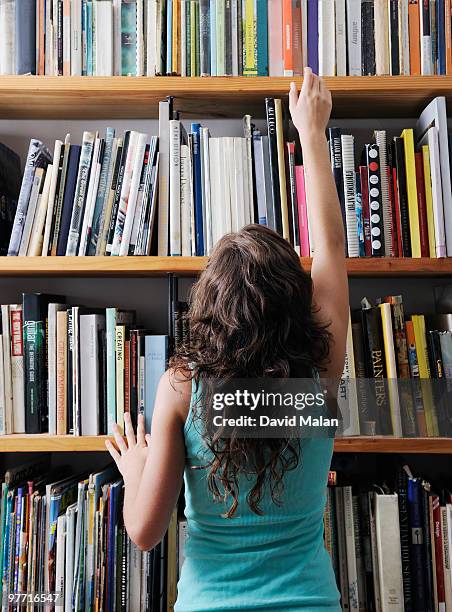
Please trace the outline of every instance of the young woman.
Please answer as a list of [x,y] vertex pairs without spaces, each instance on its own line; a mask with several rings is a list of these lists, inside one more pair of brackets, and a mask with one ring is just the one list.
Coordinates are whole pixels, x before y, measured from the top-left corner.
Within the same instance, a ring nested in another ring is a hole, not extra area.
[[330,560],[323,543],[323,517],[327,476],[333,449],[333,439],[219,439],[209,433],[205,420],[212,411],[201,408],[203,380],[219,378],[300,377],[339,379],[343,369],[348,316],[348,287],[344,255],[344,236],[340,207],[331,170],[325,131],[331,110],[331,95],[321,80],[307,69],[300,95],[293,83],[290,90],[290,112],[301,141],[310,207],[311,236],[315,247],[310,277],[300,266],[300,261],[289,244],[275,232],[253,224],[220,240],[193,290],[190,309],[191,348],[176,355],[159,383],[152,421],[152,437],[144,431],[143,419],[139,420],[136,438],[127,414],[125,420],[126,442],[115,428],[116,449],[110,441],[106,445],[125,480],[124,519],[129,536],[142,550],[153,548],[164,535],[184,481],[188,532],[184,564],[178,587],[177,612],[270,611],[340,611],[339,597]]

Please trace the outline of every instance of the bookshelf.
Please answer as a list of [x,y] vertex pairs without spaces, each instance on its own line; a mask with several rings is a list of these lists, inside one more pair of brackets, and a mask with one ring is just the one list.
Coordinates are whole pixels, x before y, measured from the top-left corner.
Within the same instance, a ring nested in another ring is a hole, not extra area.
[[[206,267],[207,257],[174,257],[138,256],[118,257],[100,256],[98,257],[0,257],[0,277],[63,277],[67,276],[82,277],[160,277],[170,273],[188,277],[198,275]],[[452,276],[452,258],[437,259],[423,258],[347,258],[347,269],[349,277],[371,278],[376,277],[382,278],[427,277],[445,277]],[[311,258],[301,258],[301,262],[305,270],[311,270]]]
[[[265,97],[283,97],[287,95],[290,81],[302,82],[300,78],[272,77],[154,77],[62,77],[25,75],[21,76],[1,76],[0,81],[0,119],[147,119],[157,117],[159,101],[171,93],[176,98],[178,110],[185,116],[224,118],[240,117],[245,113],[250,113],[255,117],[263,117],[265,106],[263,102]],[[333,95],[333,116],[337,118],[366,117],[413,117],[418,115],[428,101],[436,96],[443,95],[452,103],[452,76],[406,76],[402,77],[326,77],[325,81]]]
[[[344,453],[376,453],[380,454],[397,453],[436,454],[452,454],[452,439],[442,438],[406,438],[400,439],[388,437],[377,437],[371,438],[357,437],[355,438],[339,438],[335,440],[335,452]],[[0,437],[0,452],[100,452],[105,451],[105,440],[112,439],[108,436],[82,436],[62,435],[50,436],[46,434],[31,434],[27,435],[13,434]]]

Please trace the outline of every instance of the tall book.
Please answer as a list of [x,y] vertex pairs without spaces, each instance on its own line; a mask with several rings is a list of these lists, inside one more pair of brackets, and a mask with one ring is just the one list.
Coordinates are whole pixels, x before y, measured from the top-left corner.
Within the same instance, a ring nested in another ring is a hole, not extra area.
[[166,370],[168,357],[168,336],[160,335],[162,336],[145,336],[145,425],[146,431],[151,431],[151,426],[155,399],[159,380]]
[[344,188],[344,201],[346,222],[348,257],[359,257],[359,247],[356,220],[356,181],[354,151],[354,137],[350,135],[341,135],[343,180]]
[[412,257],[421,257],[419,218],[415,162],[414,137],[412,129],[404,129],[401,135],[403,139],[404,143],[405,163],[407,187],[409,222],[411,245],[411,251]]

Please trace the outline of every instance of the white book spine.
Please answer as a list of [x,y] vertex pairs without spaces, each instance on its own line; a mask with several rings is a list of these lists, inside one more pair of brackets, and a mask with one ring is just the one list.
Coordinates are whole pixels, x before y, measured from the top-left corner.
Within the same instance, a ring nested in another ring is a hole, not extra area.
[[3,336],[4,335],[0,334],[0,435],[4,435],[7,433],[6,428],[6,408],[5,385],[4,358],[4,341]]
[[56,140],[54,145],[53,162],[51,168],[51,177],[50,181],[48,201],[42,250],[42,256],[47,256],[50,239],[50,235],[52,224],[52,219],[56,196],[56,192],[58,175],[58,171],[60,160],[61,150],[64,143],[60,140]]
[[124,256],[128,255],[129,246],[135,217],[137,212],[137,202],[141,179],[145,152],[148,135],[144,133],[140,133],[138,137],[132,175],[126,215],[124,225],[119,251],[119,256]]
[[81,226],[83,220],[82,217],[84,209],[88,184],[88,178],[92,162],[92,155],[94,146],[95,136],[92,132],[84,132],[83,137],[83,141],[78,171],[74,200],[66,251],[66,255],[71,256],[77,255],[77,249],[79,241]]
[[342,159],[346,221],[348,257],[359,257],[359,247],[357,231],[356,214],[356,181],[354,151],[354,137],[350,135],[341,135],[342,153]]
[[375,0],[374,7],[375,39],[375,50],[376,74],[380,76],[389,75],[390,73],[390,53],[389,30],[389,19],[388,0]]
[[231,188],[232,186],[231,170],[233,150],[232,145],[232,137],[226,137],[222,139],[223,144],[222,151],[224,165],[219,166],[225,169],[224,176],[224,203],[224,234],[227,233],[237,231],[235,210],[232,206]]
[[348,54],[349,76],[361,76],[362,65],[361,56],[361,0],[346,0],[347,14],[347,28]]
[[190,217],[190,190],[191,186],[190,173],[190,166],[189,147],[185,144],[181,145],[180,164],[180,184],[181,206],[181,240],[182,256],[191,256],[191,235],[190,226],[191,222]]
[[70,76],[71,54],[71,29],[70,8],[71,0],[64,0],[63,7],[63,76]]
[[15,72],[15,46],[14,42],[15,26],[15,0],[0,0],[0,75],[13,75]]
[[347,76],[347,48],[346,19],[345,0],[335,0],[335,24],[336,46],[336,76]]
[[335,0],[319,0],[318,11],[318,38],[319,76],[335,76],[336,68],[336,45],[331,42],[335,40]]
[[33,180],[26,217],[19,250],[19,256],[27,256],[31,233],[38,203],[41,184],[43,177],[44,170],[41,168],[37,168]]
[[220,138],[211,138],[210,141],[209,153],[211,184],[211,213],[212,219],[211,223],[212,227],[212,243],[214,247],[216,243],[221,236],[221,214],[219,188],[219,173],[215,171],[219,166],[219,156]]
[[[148,0],[147,7],[147,41],[146,50],[147,55],[146,68],[146,72],[147,76],[152,77],[156,75],[156,11],[157,5],[156,0]],[[185,2],[181,2],[181,11],[185,9]],[[185,32],[181,32],[181,37],[185,38]],[[182,54],[184,52],[182,46]]]
[[165,101],[159,103],[159,171],[158,210],[158,256],[168,256],[168,232],[169,210],[169,112],[169,103]]
[[142,560],[143,552],[139,549],[135,543],[129,540],[129,557],[130,561],[129,574],[129,578],[127,586],[129,593],[128,601],[129,609],[139,612],[141,607],[141,578]]
[[382,205],[384,232],[385,254],[387,256],[394,256],[392,241],[392,216],[391,205],[389,195],[388,165],[387,154],[387,135],[385,130],[377,130],[375,133],[375,139],[379,149],[380,173],[381,187]]
[[188,521],[184,520],[179,522],[178,527],[178,564],[179,574],[180,574],[185,557],[185,549],[186,541],[188,536],[187,529],[188,527],[187,522]]
[[232,76],[239,76],[239,52],[238,45],[239,41],[238,28],[239,27],[238,20],[238,0],[231,0],[231,17],[232,51]]
[[139,136],[139,132],[132,131],[130,136],[121,190],[116,221],[113,240],[111,248],[111,255],[115,256],[119,255],[119,251],[122,239],[124,227],[127,211],[135,161]]
[[85,209],[84,209],[82,226],[80,234],[80,243],[78,249],[78,255],[83,256],[85,255],[92,225],[92,221],[99,180],[101,164],[99,159],[99,155],[101,148],[101,140],[96,137],[93,150],[91,170],[86,199]]
[[400,75],[410,75],[410,59],[409,36],[409,13],[408,8],[409,4],[409,0],[400,0],[399,7],[399,46],[400,68]]
[[43,240],[43,235],[48,205],[53,166],[49,165],[46,170],[45,179],[41,198],[39,203],[39,207],[36,213],[35,221],[33,225],[31,239],[30,238],[29,255],[32,256],[40,256],[42,252]]
[[169,125],[169,224],[170,256],[181,256],[181,205],[180,182],[180,152],[181,134],[180,121],[176,120],[170,120]]
[[71,0],[71,16],[70,20],[71,36],[71,47],[70,52],[71,74],[73,76],[81,76],[82,72],[82,15],[81,17],[82,9],[81,10],[82,0]]
[[243,186],[243,176],[244,170],[243,165],[243,157],[240,139],[232,137],[229,150],[230,158],[230,173],[231,207],[233,223],[232,227],[233,231],[238,231],[244,224],[244,212],[245,202]]
[[121,0],[113,0],[113,52],[114,56],[113,61],[113,72],[114,76],[121,76],[121,64],[122,66],[121,57]]
[[136,76],[144,76],[145,60],[144,30],[144,12],[143,0],[136,0],[136,33],[137,37],[136,44]]
[[375,515],[376,491],[368,491],[369,513],[371,543],[372,563],[372,570],[374,589],[375,612],[381,612],[380,582],[379,579],[378,554],[377,546],[376,525]]
[[452,191],[450,165],[450,156],[448,138],[448,127],[445,96],[435,98],[435,102],[437,118],[438,139],[439,147],[441,172],[444,212],[446,241],[447,249],[447,256],[452,257]]
[[446,257],[445,211],[443,196],[442,179],[438,138],[438,130],[436,126],[432,126],[427,132],[427,136],[429,149],[432,189],[433,211],[435,234],[436,257]]
[[351,612],[360,612],[360,605],[358,587],[358,580],[357,565],[355,545],[355,530],[353,506],[352,489],[351,485],[343,487],[344,509],[345,532],[346,546],[347,566],[349,585],[349,599]]
[[101,25],[95,31],[96,38],[95,53],[96,76],[114,76],[113,57],[113,5],[111,0],[98,0],[94,3],[95,17],[96,23]]
[[398,507],[398,498],[396,494],[390,495],[377,495],[375,506],[376,536],[377,544],[381,605],[382,612],[387,612],[397,610],[403,612],[404,607],[401,559],[400,531]]
[[210,136],[208,128],[201,128],[202,137],[201,139],[202,147],[201,151],[202,159],[202,167],[203,173],[202,177],[203,185],[203,207],[205,210],[205,222],[204,227],[205,234],[206,252],[208,256],[211,252],[213,247],[212,244],[212,228],[211,209],[210,186],[211,176],[210,169],[209,156]]
[[[64,593],[65,579],[65,566],[66,544],[66,514],[61,514],[57,519],[56,548],[55,579],[55,591],[57,592]],[[62,610],[63,606],[60,604],[55,604],[55,610]]]
[[101,329],[105,329],[105,318],[101,315],[80,315],[80,355],[81,421],[81,435],[99,435],[99,378],[98,355],[98,334]]
[[354,436],[360,434],[360,429],[358,403],[357,391],[355,381],[356,377],[351,322],[350,313],[346,341],[346,348],[344,368],[338,391],[338,403],[343,419],[343,431],[341,432],[343,436]]
[[[248,156],[248,143],[246,138],[235,138],[235,146],[237,146],[237,154],[234,155],[237,164],[241,163],[242,171],[239,171],[239,176],[241,173],[241,179],[242,187],[241,185],[243,205],[238,207],[238,226],[240,229],[252,222],[251,211],[250,190]],[[240,163],[240,157],[242,161]],[[254,216],[254,210],[253,212],[253,218]]]

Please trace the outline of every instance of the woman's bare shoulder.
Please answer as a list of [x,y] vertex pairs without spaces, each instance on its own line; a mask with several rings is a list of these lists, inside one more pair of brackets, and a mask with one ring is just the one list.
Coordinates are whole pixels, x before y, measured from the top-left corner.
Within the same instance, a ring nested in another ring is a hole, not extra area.
[[192,378],[192,372],[187,370],[169,368],[161,377],[159,387],[167,402],[181,417],[185,422],[189,409],[191,396]]

